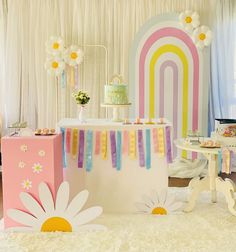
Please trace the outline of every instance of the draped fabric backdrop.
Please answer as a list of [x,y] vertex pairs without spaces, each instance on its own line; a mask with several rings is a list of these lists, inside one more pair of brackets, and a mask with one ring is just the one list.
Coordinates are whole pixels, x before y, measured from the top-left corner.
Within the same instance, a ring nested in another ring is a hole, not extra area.
[[[2,57],[4,53],[4,44],[6,45],[5,58],[6,69],[1,69],[1,89],[1,97],[8,97],[3,102],[1,98],[1,112],[5,107],[4,119],[7,124],[20,120],[26,120],[31,127],[54,127],[56,123],[56,82],[54,78],[47,76],[44,66],[46,57],[45,48],[45,42],[51,35],[58,35],[63,37],[67,46],[74,44],[84,45],[89,44],[101,44],[107,46],[109,53],[109,78],[115,73],[122,74],[126,83],[128,79],[128,72],[129,52],[134,36],[141,26],[150,18],[161,13],[174,12],[179,12],[189,9],[199,12],[201,23],[211,26],[213,18],[208,11],[215,15],[214,7],[217,0],[141,0],[39,0],[35,1],[29,0],[8,0],[6,9],[6,0],[1,0],[0,43],[1,66],[3,61]],[[103,97],[103,87],[105,83],[105,59],[104,52],[100,49],[84,48],[85,54],[85,60],[79,67],[79,87],[88,91],[91,96],[91,100],[87,112],[89,117],[104,117],[104,109],[99,107]],[[59,89],[59,117],[74,117],[76,113],[76,107],[71,97],[72,88],[68,86],[65,90]],[[135,83],[127,83],[130,85]]]

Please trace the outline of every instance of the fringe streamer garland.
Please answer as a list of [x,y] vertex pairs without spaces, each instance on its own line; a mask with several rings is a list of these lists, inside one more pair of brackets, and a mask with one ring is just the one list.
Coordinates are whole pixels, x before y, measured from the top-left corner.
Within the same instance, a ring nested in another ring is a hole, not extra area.
[[80,130],[79,133],[79,145],[78,160],[78,168],[83,168],[84,152],[84,134],[85,134],[84,130]]
[[143,136],[143,132],[142,130],[138,130],[138,143],[139,159],[139,163],[140,167],[144,167],[145,165],[145,156],[144,151]]
[[122,138],[121,131],[117,131],[117,146],[116,144],[117,155],[116,166],[117,170],[121,170],[121,155],[122,147],[121,149],[122,143]]
[[92,169],[92,163],[93,147],[93,131],[89,130],[86,133],[86,171],[91,171]]
[[129,139],[128,133],[127,129],[126,131],[125,129],[123,132],[123,141],[122,152],[124,155],[128,153],[129,140],[128,137]]
[[116,161],[117,157],[116,148],[116,142],[115,131],[110,131],[110,137],[111,151],[112,167],[115,168],[116,168]]
[[154,153],[157,153],[158,151],[158,133],[157,128],[153,128],[152,130],[153,140],[153,145]]
[[101,138],[101,132],[100,131],[96,131],[95,139],[96,137],[95,142],[95,155],[99,155],[100,154],[100,150]]
[[65,146],[65,128],[61,128],[62,138],[62,149],[63,163],[63,167],[66,168],[67,166],[66,161]]
[[101,135],[101,143],[102,147],[101,145],[102,154],[102,158],[103,160],[107,159],[107,131],[103,131]]
[[71,140],[71,130],[72,129],[68,128],[66,130],[66,153],[70,153],[71,149],[71,144],[70,146]]
[[131,159],[135,159],[136,157],[136,131],[132,131],[134,130],[130,131],[129,132],[129,155]]
[[150,137],[151,139],[150,133],[150,129],[146,129],[146,168],[149,169],[151,168],[151,146]]
[[158,151],[160,155],[160,156],[164,157],[165,153],[165,149],[164,138],[164,130],[161,126],[161,128],[158,128]]
[[72,156],[75,160],[77,154],[78,142],[78,129],[76,128],[75,127],[72,131]]
[[171,141],[171,137],[170,126],[167,126],[166,129],[166,151],[167,163],[172,163],[172,150]]

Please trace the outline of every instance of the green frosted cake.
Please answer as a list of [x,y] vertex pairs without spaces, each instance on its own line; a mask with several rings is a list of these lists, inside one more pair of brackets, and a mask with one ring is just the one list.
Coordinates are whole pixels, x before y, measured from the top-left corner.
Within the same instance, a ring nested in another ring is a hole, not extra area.
[[127,85],[123,84],[112,84],[108,85],[105,85],[104,94],[104,103],[106,104],[117,105],[128,104],[127,89]]

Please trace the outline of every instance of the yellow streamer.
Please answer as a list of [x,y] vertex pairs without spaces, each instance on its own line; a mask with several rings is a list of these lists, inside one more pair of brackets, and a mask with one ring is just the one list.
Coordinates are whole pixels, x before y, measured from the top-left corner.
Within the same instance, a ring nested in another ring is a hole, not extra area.
[[75,127],[72,131],[72,157],[75,158],[76,158],[78,145],[78,129],[76,128]]
[[107,131],[102,131],[101,134],[101,148],[102,158],[103,160],[107,159]]
[[156,129],[158,130],[158,151],[160,155],[160,156],[164,157],[165,155],[165,145],[164,134],[164,130],[165,129],[161,128]]
[[[178,47],[174,45],[170,44],[166,44],[156,50],[151,59],[150,66],[150,97],[149,114],[149,118],[154,118],[155,116],[155,90],[154,86],[155,82],[155,65],[160,56],[165,53],[171,52],[175,54],[180,58],[183,65],[183,86],[182,88],[183,92],[182,113],[182,137],[186,137],[187,136],[188,124],[188,62],[186,57],[183,51]],[[187,152],[185,151],[184,150],[182,155],[185,159],[187,156]]]
[[131,159],[135,159],[136,157],[136,132],[134,131],[130,131],[129,134],[129,155]]

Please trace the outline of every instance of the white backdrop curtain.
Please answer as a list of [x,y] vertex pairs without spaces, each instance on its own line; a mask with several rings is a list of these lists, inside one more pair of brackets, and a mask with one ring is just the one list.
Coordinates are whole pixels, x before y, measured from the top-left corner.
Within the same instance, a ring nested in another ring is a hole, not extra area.
[[[115,73],[121,74],[127,83],[128,75],[129,49],[136,33],[143,24],[150,18],[161,13],[172,12],[180,12],[187,9],[198,11],[201,17],[201,23],[211,26],[211,16],[209,12],[214,14],[214,8],[216,0],[134,0],[14,0],[8,0],[8,11],[6,15],[7,29],[5,33],[6,45],[6,56],[5,61],[6,69],[4,77],[1,81],[5,89],[4,91],[6,111],[4,118],[8,124],[20,120],[26,120],[31,127],[54,127],[56,123],[56,81],[52,78],[47,76],[44,66],[46,57],[45,48],[45,42],[51,35],[59,35],[63,37],[67,46],[73,44],[103,44],[109,49],[109,78]],[[100,107],[103,97],[103,86],[105,81],[104,70],[104,55],[102,50],[85,49],[85,60],[80,67],[79,82],[79,87],[87,90],[91,96],[91,100],[88,110],[89,117],[104,117],[104,110]],[[59,90],[59,117],[70,117],[75,116],[76,108],[71,98],[71,90],[70,86],[65,90]]]

